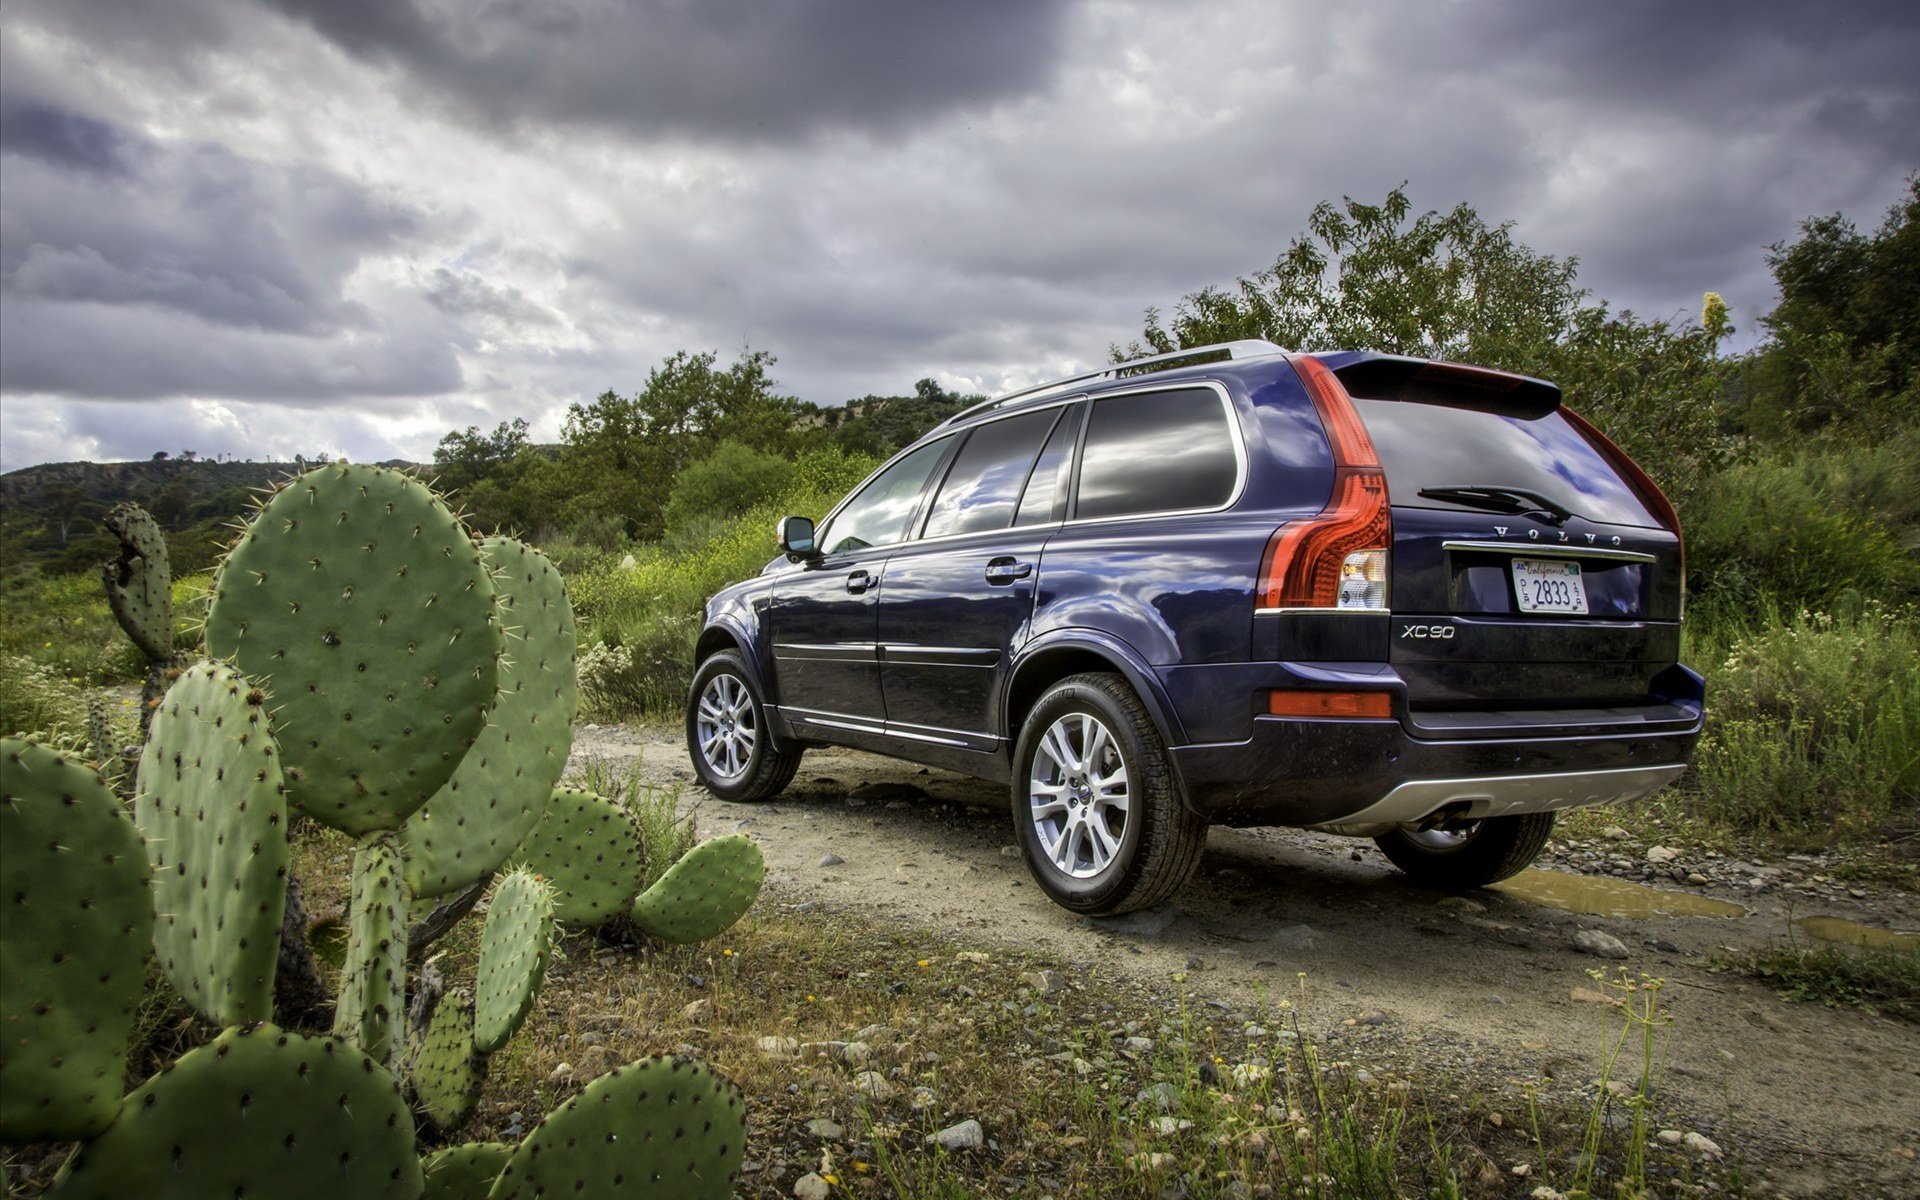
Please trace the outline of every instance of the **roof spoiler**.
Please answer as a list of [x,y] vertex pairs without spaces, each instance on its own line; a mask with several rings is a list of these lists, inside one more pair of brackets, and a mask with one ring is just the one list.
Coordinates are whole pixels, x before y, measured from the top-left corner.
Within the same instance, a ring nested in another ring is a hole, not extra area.
[[1521,417],[1542,417],[1558,409],[1563,395],[1558,385],[1536,378],[1482,367],[1394,355],[1361,354],[1349,357],[1332,355],[1326,363],[1349,393],[1356,397],[1436,403],[1465,403]]

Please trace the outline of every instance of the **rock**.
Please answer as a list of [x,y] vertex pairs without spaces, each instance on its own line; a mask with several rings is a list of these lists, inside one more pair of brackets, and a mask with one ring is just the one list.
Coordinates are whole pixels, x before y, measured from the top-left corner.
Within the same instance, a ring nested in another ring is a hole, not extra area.
[[894,1088],[880,1073],[873,1071],[865,1071],[854,1076],[852,1082],[855,1091],[877,1102],[886,1102],[894,1096]]
[[1582,929],[1575,932],[1572,942],[1575,949],[1583,953],[1609,959],[1628,959],[1631,952],[1619,938],[1600,930]]
[[837,855],[829,853],[821,857],[817,863],[817,867],[826,868],[845,864],[845,860]]
[[824,1057],[836,1063],[849,1066],[863,1066],[872,1058],[871,1046],[863,1042],[824,1041],[799,1044],[798,1053],[805,1058]]
[[574,1073],[574,1069],[570,1063],[563,1061],[557,1065],[549,1075],[550,1082],[563,1083],[571,1079]]
[[1165,933],[1179,915],[1179,911],[1172,903],[1157,906],[1111,917],[1084,917],[1087,925],[1097,931],[1146,938],[1155,938]]
[[1192,1129],[1194,1125],[1193,1121],[1169,1116],[1158,1116],[1148,1122],[1148,1127],[1157,1135],[1163,1137],[1172,1137]]
[[1677,1146],[1681,1144],[1684,1136],[1680,1130],[1667,1129],[1657,1132],[1657,1140],[1666,1145]]
[[1618,826],[1609,826],[1603,830],[1602,836],[1609,840],[1618,841],[1632,840],[1632,833]]
[[761,1054],[770,1057],[790,1057],[799,1054],[800,1044],[796,1038],[781,1036],[763,1036],[756,1039],[755,1047]]
[[1271,942],[1282,949],[1299,952],[1314,949],[1323,935],[1319,931],[1308,925],[1299,924],[1278,929],[1271,936]]
[[937,1132],[924,1140],[950,1152],[982,1149],[985,1143],[983,1128],[977,1120],[969,1119]]
[[1160,1152],[1134,1154],[1125,1161],[1131,1168],[1144,1174],[1156,1176],[1166,1174],[1172,1171],[1177,1164],[1173,1155]]
[[1021,849],[1016,845],[1007,845],[1001,847],[999,851],[1000,856],[1008,858],[1016,858],[1021,857]]
[[1181,1106],[1182,1098],[1179,1090],[1169,1083],[1159,1082],[1148,1086],[1137,1094],[1136,1099],[1141,1105],[1166,1113],[1177,1112]]
[[[1155,1043],[1151,1038],[1132,1036],[1125,1039],[1123,1043],[1123,1048],[1137,1054],[1149,1053],[1154,1049]],[[1250,1031],[1249,1036],[1253,1036]]]
[[1023,975],[1023,980],[1029,984],[1043,996],[1050,996],[1066,990],[1068,984],[1065,976],[1056,970],[1044,969]]
[[1391,1019],[1386,1013],[1375,1010],[1363,1012],[1358,1019],[1360,1024],[1370,1026],[1381,1026],[1389,1023]]
[[809,1173],[795,1182],[793,1193],[796,1200],[829,1200],[832,1189],[830,1184],[817,1173]]
[[711,1002],[707,999],[699,999],[684,1006],[681,1012],[682,1018],[694,1023],[705,1019],[711,1007]]
[[1697,872],[1691,872],[1686,875],[1685,882],[1694,886],[1704,886],[1710,882],[1709,878],[1704,874]]
[[1698,1132],[1689,1131],[1684,1134],[1681,1143],[1687,1150],[1705,1157],[1718,1158],[1724,1153],[1718,1144]]
[[1653,846],[1648,849],[1645,856],[1647,863],[1655,865],[1666,865],[1672,863],[1680,857],[1679,851],[1665,846]]
[[806,1127],[809,1134],[822,1141],[840,1141],[845,1135],[844,1127],[838,1123],[826,1118],[816,1118],[808,1122]]
[[1236,1086],[1244,1088],[1260,1085],[1271,1079],[1272,1071],[1270,1067],[1259,1063],[1242,1063],[1233,1065],[1227,1074]]

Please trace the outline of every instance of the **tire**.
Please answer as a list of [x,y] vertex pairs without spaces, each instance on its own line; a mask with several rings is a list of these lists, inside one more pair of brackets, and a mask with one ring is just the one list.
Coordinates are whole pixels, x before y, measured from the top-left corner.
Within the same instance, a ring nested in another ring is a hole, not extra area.
[[1444,828],[1421,832],[1400,828],[1374,838],[1376,844],[1393,864],[1421,886],[1446,890],[1469,890],[1503,880],[1525,869],[1541,851],[1553,829],[1556,813],[1546,812],[1483,819],[1457,829]]
[[781,793],[795,776],[803,751],[798,748],[782,750],[774,746],[763,702],[739,653],[723,650],[706,659],[697,670],[689,690],[686,715],[686,735],[690,759],[701,784],[720,800],[747,803],[768,799]]
[[1067,677],[1044,693],[1026,718],[1016,748],[1010,792],[1015,832],[1035,881],[1052,900],[1070,911],[1091,915],[1118,914],[1150,906],[1172,896],[1193,875],[1205,843],[1208,822],[1186,808],[1161,739],[1144,706],[1119,675],[1090,673]]

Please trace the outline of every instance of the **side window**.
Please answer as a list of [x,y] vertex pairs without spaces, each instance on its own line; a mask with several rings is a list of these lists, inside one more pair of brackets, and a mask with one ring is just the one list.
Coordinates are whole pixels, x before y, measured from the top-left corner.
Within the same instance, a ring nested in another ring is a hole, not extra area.
[[1095,401],[1089,418],[1074,515],[1077,519],[1114,517],[1153,512],[1216,508],[1230,499],[1238,476],[1233,429],[1217,393],[1204,389],[1139,393]]
[[896,543],[904,539],[915,512],[925,482],[946,451],[951,439],[946,437],[921,447],[890,464],[874,478],[836,515],[819,538],[824,553],[831,554]]
[[979,531],[1003,529],[1011,525],[1019,496],[1040,445],[1059,413],[1050,409],[995,421],[975,428],[959,452],[934,498],[923,536],[928,538]]
[[1077,405],[1068,407],[1050,435],[1038,458],[1021,500],[1015,520],[1016,527],[1059,521],[1064,518],[1073,451],[1081,421],[1081,408]]

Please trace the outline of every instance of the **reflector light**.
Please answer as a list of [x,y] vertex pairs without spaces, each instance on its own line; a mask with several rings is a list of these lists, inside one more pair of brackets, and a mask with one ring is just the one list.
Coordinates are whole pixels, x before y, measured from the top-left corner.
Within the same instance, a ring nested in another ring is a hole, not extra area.
[[1268,711],[1270,715],[1315,718],[1387,719],[1392,717],[1392,694],[1381,691],[1340,692],[1336,691],[1276,690],[1268,693]]

